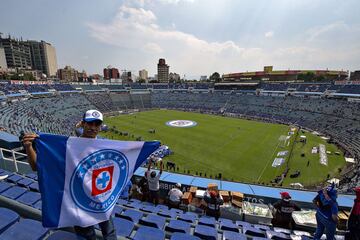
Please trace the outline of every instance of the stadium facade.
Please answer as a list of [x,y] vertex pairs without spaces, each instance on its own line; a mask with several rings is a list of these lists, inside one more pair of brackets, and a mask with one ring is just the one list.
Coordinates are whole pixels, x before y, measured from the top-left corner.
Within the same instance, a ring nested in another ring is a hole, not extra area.
[[345,80],[348,76],[348,72],[345,71],[329,70],[273,70],[273,66],[265,66],[263,71],[248,72],[243,72],[223,74],[222,77],[224,82],[245,81],[253,80],[262,81],[305,81],[311,78],[315,80],[338,81]]

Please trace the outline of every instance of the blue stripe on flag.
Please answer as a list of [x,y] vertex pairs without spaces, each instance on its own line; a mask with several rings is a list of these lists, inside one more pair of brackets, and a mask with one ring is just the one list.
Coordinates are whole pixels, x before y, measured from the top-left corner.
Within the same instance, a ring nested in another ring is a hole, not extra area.
[[66,146],[68,137],[48,134],[39,134],[40,137],[36,139],[37,163],[38,179],[42,202],[42,221],[44,227],[57,227],[59,222],[62,201],[64,189],[65,177]]
[[157,149],[160,147],[160,142],[156,141],[151,141],[153,142],[144,142],[144,144],[136,161],[136,162],[135,166],[134,171],[139,167],[145,162],[147,157]]

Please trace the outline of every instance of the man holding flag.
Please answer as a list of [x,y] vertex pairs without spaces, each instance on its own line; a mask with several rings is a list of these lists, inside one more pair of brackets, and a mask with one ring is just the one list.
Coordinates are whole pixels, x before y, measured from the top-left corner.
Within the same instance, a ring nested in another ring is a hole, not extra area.
[[39,185],[42,201],[42,220],[44,227],[54,228],[74,226],[75,231],[78,235],[92,240],[96,238],[94,225],[99,223],[104,239],[112,240],[117,238],[111,217],[111,213],[122,190],[130,179],[135,171],[146,159],[149,155],[159,147],[160,142],[125,142],[102,139],[97,139],[103,120],[103,114],[96,110],[88,110],[83,117],[82,124],[83,132],[80,137],[69,137],[46,134],[24,134],[23,143],[28,156],[28,160],[33,170],[38,172]]

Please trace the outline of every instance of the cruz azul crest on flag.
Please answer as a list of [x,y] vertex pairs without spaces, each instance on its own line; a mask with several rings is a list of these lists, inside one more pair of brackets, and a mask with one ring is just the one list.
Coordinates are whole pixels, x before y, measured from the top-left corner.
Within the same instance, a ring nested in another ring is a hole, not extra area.
[[70,185],[71,197],[77,206],[87,211],[96,212],[105,212],[115,204],[118,196],[128,177],[128,159],[119,151],[107,149],[103,149],[89,155],[80,161],[74,171],[71,178]]

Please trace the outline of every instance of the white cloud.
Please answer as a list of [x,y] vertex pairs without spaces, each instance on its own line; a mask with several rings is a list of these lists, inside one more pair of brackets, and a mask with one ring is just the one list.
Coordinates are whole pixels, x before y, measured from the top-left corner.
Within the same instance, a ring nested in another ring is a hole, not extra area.
[[264,36],[267,38],[272,38],[274,36],[274,32],[273,31],[270,31],[266,32]]
[[196,0],[158,0],[161,2],[169,4],[178,4],[180,2],[189,2],[191,3],[195,1]]
[[[158,24],[158,19],[152,11],[137,7],[132,7],[123,5],[110,23],[88,23],[91,36],[100,42],[119,48],[121,52],[129,56],[126,60],[122,59],[123,54],[117,57],[116,62],[140,69],[147,68],[154,73],[157,59],[161,57],[165,57],[170,67],[170,71],[175,72],[195,75],[206,74],[216,71],[223,73],[250,70],[259,70],[265,65],[274,65],[276,69],[301,69],[308,68],[312,69],[329,67],[337,69],[342,68],[346,69],[348,64],[356,62],[356,59],[360,59],[360,52],[353,49],[359,49],[359,44],[354,44],[353,38],[357,36],[354,32],[355,27],[350,27],[342,22],[312,28],[303,34],[291,45],[286,45],[279,47],[273,46],[269,48],[263,47],[259,41],[253,41],[254,47],[243,47],[238,43],[230,40],[226,41],[210,41],[198,37],[192,34],[180,31],[175,28],[166,29]],[[334,32],[351,33],[349,38],[352,45],[347,45],[336,47],[317,43],[322,39],[326,40],[331,36],[335,39]],[[273,30],[264,33],[265,38],[270,38],[274,36]]]
[[91,36],[101,42],[131,50],[136,54],[137,51],[143,51],[147,53],[157,54],[161,53],[165,55],[171,66],[174,66],[173,71],[189,72],[198,73],[210,71],[210,69],[218,69],[221,62],[225,61],[228,69],[242,61],[260,57],[263,51],[258,48],[243,48],[232,41],[218,42],[209,42],[190,34],[175,30],[168,30],[160,28],[156,23],[156,16],[150,11],[139,8],[134,8],[122,6],[119,10],[113,21],[109,24],[104,24],[94,23],[88,24]]

